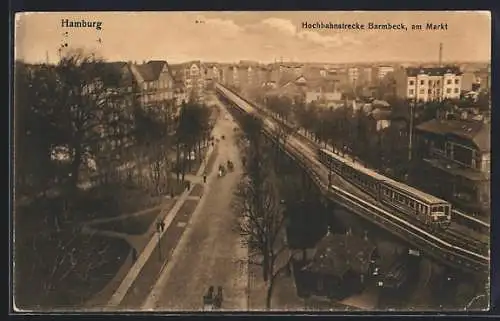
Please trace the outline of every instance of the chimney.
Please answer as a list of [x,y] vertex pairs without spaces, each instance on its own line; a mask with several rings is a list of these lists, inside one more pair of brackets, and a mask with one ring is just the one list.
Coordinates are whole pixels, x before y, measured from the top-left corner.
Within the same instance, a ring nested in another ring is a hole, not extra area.
[[443,45],[441,42],[439,45],[439,67],[442,67],[442,57]]

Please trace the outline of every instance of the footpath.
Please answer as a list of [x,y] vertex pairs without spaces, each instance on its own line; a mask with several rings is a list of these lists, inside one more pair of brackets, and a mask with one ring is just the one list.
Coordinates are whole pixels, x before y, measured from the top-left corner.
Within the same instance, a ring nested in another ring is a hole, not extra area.
[[158,232],[153,232],[149,241],[140,254],[136,257],[132,257],[132,266],[106,305],[96,309],[113,311],[120,310],[136,310],[141,307],[142,303],[149,294],[161,273],[170,260],[171,255],[184,231],[187,224],[192,214],[196,208],[204,191],[203,175],[211,170],[217,153],[217,146],[213,147],[209,146],[204,160],[201,164],[197,172],[192,186],[186,187],[185,191],[179,196],[173,207],[166,207],[160,214],[156,225],[160,227]]

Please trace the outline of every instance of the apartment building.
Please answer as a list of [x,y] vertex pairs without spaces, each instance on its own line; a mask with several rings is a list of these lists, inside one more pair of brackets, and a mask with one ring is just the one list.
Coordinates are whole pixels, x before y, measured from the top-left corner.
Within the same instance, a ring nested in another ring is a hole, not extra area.
[[357,67],[351,67],[347,68],[347,73],[349,81],[351,84],[355,84],[358,82],[360,74],[360,69]]
[[199,102],[203,102],[205,97],[206,81],[206,76],[208,75],[208,71],[203,64],[199,61],[192,61],[187,63],[183,64],[183,70],[182,74],[187,95],[192,98]]
[[395,71],[395,68],[392,66],[378,66],[377,69],[377,78],[379,79],[383,79],[387,74]]
[[405,70],[401,70],[395,73],[396,83],[396,91],[398,96],[417,101],[426,102],[447,99],[456,99],[460,98],[461,89],[462,73],[458,67],[440,67],[434,68],[408,68]]
[[137,82],[139,89],[139,99],[143,107],[149,107],[153,108],[161,103],[165,101],[174,100],[174,79],[168,63],[165,61],[150,61],[139,65],[132,65],[132,72]]

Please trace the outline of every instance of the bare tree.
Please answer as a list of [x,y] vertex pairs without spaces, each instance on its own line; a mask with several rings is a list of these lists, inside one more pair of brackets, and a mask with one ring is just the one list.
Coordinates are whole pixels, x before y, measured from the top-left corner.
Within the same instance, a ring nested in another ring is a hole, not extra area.
[[165,184],[165,180],[168,180],[168,176],[166,176],[169,166],[168,153],[167,144],[158,143],[150,146],[150,156],[151,158],[149,163],[150,169],[150,177],[153,184],[154,191],[158,195],[165,191],[162,190],[162,185]]
[[249,248],[249,256],[258,260],[258,264],[262,266],[262,276],[268,287],[266,302],[267,309],[271,308],[271,298],[274,285],[277,277],[289,263],[288,261],[284,266],[278,267],[280,258],[287,248],[284,238],[284,228],[286,219],[277,184],[277,179],[271,165],[272,160],[262,139],[262,124],[259,118],[252,116],[247,116],[243,121],[243,128],[250,143],[244,151],[247,157],[245,176],[235,192],[235,202],[236,212],[240,214],[238,227],[244,243]]
[[242,181],[236,192],[236,207],[241,215],[239,222],[239,226],[240,232],[243,238],[244,245],[248,246],[250,257],[258,259],[252,263],[262,265],[262,275],[264,280],[268,285],[268,291],[266,299],[266,306],[270,309],[273,286],[277,276],[283,271],[283,267],[278,267],[280,255],[283,254],[287,247],[283,239],[285,222],[285,217],[274,177],[269,177],[259,184],[248,178]]
[[71,187],[75,188],[78,184],[80,168],[87,158],[91,157],[100,151],[103,140],[107,140],[111,137],[124,132],[116,129],[126,123],[128,118],[121,115],[125,110],[123,106],[123,96],[121,92],[121,74],[108,64],[92,55],[80,50],[76,50],[63,57],[56,67],[58,85],[51,99],[57,101],[52,110],[47,110],[58,125],[61,134],[65,139],[65,143],[71,154],[70,178],[69,182]]
[[277,170],[279,167],[281,158],[280,157],[281,153],[280,150],[285,148],[289,138],[290,137],[297,133],[300,128],[293,120],[288,121],[281,119],[276,119],[275,123],[276,125],[274,128],[273,134],[276,141],[276,160],[275,165]]

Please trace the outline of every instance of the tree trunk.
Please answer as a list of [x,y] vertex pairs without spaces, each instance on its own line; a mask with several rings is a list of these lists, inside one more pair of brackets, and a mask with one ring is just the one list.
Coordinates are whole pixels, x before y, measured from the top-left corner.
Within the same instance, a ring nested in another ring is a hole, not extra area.
[[264,282],[267,282],[269,279],[269,267],[270,261],[269,256],[267,253],[263,253],[263,261],[262,266],[263,278]]
[[187,158],[185,154],[184,157],[184,161],[187,161],[188,163],[188,171],[190,174],[192,169],[193,163],[191,160],[191,153],[194,152],[194,148],[188,148]]
[[181,180],[183,183],[185,179],[186,167],[186,158],[187,160],[186,153],[186,149],[184,149],[184,156],[182,160],[182,173]]
[[269,310],[271,309],[272,293],[274,285],[274,281],[272,277],[271,279],[268,286],[267,290],[266,299],[266,309]]
[[82,158],[82,154],[81,145],[77,144],[75,148],[75,152],[73,160],[71,166],[71,172],[70,170],[71,177],[69,181],[70,183],[70,187],[73,192],[75,192],[77,188],[79,177],[79,171],[81,163]]
[[179,183],[180,179],[180,145],[178,142],[176,145],[176,169],[175,167],[176,173],[177,183]]

